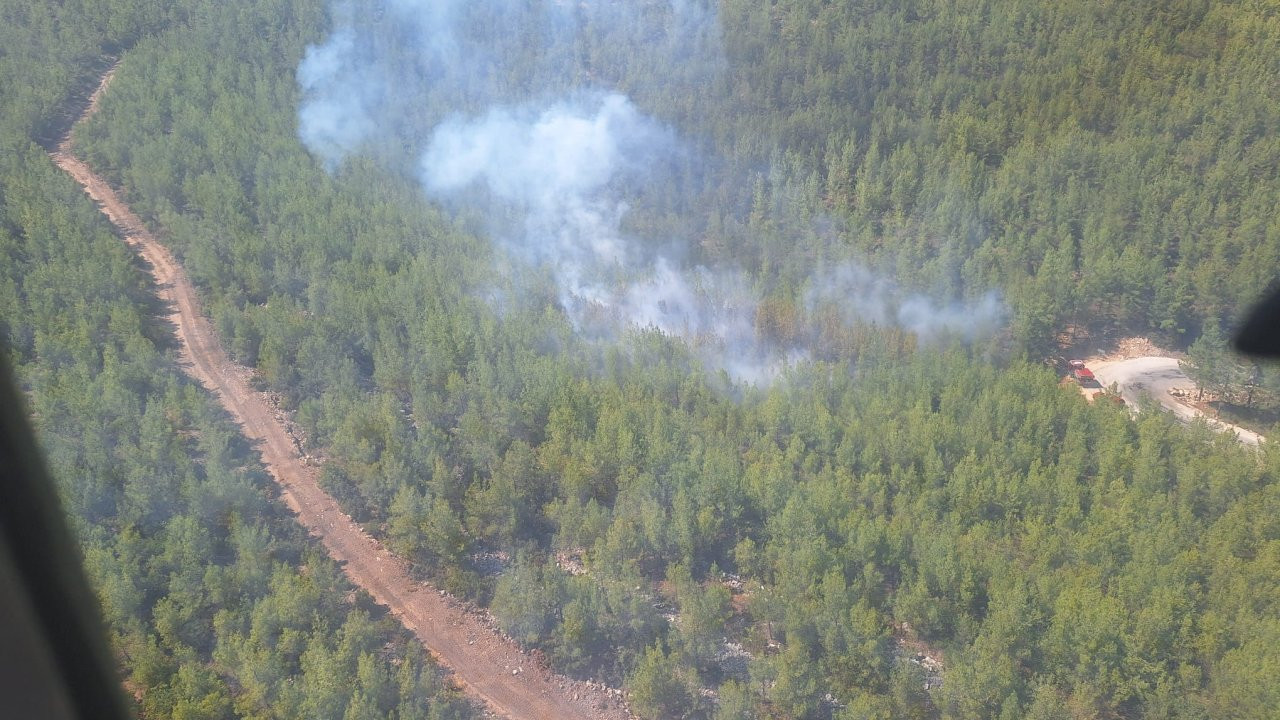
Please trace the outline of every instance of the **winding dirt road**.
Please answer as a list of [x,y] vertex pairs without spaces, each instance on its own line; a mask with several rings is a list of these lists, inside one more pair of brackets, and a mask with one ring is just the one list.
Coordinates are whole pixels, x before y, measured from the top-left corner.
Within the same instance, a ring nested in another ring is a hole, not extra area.
[[[161,299],[172,308],[171,320],[180,344],[180,359],[185,371],[215,394],[243,431],[260,448],[262,460],[280,487],[283,500],[312,535],[317,536],[352,581],[393,612],[441,664],[452,670],[455,681],[499,715],[517,720],[610,720],[630,717],[617,694],[601,687],[578,682],[551,673],[489,627],[481,614],[409,576],[407,565],[362,530],[317,483],[317,471],[306,464],[296,444],[264,396],[250,388],[251,371],[232,362],[220,346],[208,320],[200,312],[196,294],[182,267],[104,180],[71,153],[71,133],[50,154],[56,164],[79,183],[121,233],[128,245],[148,263]],[[80,121],[92,114],[115,72],[114,67],[104,75]]]

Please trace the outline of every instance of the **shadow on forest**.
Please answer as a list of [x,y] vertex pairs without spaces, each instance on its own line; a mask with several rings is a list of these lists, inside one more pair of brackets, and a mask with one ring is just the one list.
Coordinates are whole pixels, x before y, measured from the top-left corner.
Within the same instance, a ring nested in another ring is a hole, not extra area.
[[1206,403],[1211,415],[1222,421],[1249,429],[1264,435],[1269,435],[1280,420],[1280,408],[1274,407],[1252,407],[1219,400]]
[[68,95],[64,102],[58,104],[60,111],[45,122],[38,130],[34,139],[46,152],[54,152],[61,141],[66,137],[88,108],[92,95],[97,88],[104,73],[116,63],[124,49],[113,49],[81,68],[82,76],[75,81],[74,88]]
[[163,352],[176,354],[181,350],[182,344],[178,338],[178,323],[172,319],[178,311],[177,303],[163,298],[162,292],[172,285],[155,282],[150,263],[135,253],[131,262],[151,280],[144,291],[135,293],[131,300],[141,310],[144,320],[142,334]]

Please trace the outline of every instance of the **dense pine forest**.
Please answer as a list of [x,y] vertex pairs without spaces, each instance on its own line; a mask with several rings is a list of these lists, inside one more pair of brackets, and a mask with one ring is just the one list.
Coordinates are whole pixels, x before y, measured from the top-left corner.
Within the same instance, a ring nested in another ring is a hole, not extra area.
[[[713,366],[686,340],[650,327],[591,339],[558,301],[553,270],[494,272],[510,260],[479,212],[426,196],[398,136],[378,137],[333,163],[299,139],[299,65],[347,14],[375,19],[396,1],[328,6],[319,0],[60,3],[40,12],[3,0],[0,27],[0,338],[9,347],[142,717],[446,718],[471,713],[406,633],[359,596],[278,505],[252,450],[204,391],[183,377],[144,271],[76,187],[53,168],[41,147],[69,127],[68,109],[114,56],[122,62],[99,113],[76,133],[76,150],[115,183],[185,263],[228,350],[285,401],[344,508],[441,587],[491,609],[506,631],[565,673],[623,685],[641,718],[1262,718],[1280,708],[1280,456],[1267,445],[1255,453],[1206,427],[1084,400],[1041,363],[1063,333],[1147,333],[1177,348],[1229,328],[1280,269],[1279,18],[1268,2],[853,2],[724,0],[714,7],[716,66],[650,67],[671,12],[653,2],[640,38],[600,34],[546,83],[571,87],[579,74],[618,89],[680,134],[689,149],[658,189],[633,203],[625,231],[687,238],[690,264],[734,263],[760,296],[753,329],[783,347],[805,343],[812,353],[768,382],[749,383]],[[928,341],[904,324],[838,320],[839,310],[810,302],[822,268],[848,263],[940,304],[971,302],[994,290],[1003,300],[1002,329],[968,342]],[[427,91],[398,100],[410,129],[449,114],[448,99]]]
[[187,719],[298,717],[350,720],[388,717],[434,719],[473,717],[472,706],[446,685],[422,647],[380,608],[357,596],[338,568],[279,505],[253,450],[205,391],[184,377],[173,360],[174,343],[143,269],[81,190],[53,166],[37,142],[57,135],[71,120],[64,112],[106,66],[101,59],[172,22],[159,8],[103,8],[111,22],[92,15],[93,6],[27,15],[25,4],[5,2],[0,80],[4,121],[0,131],[0,332],[17,369],[48,461],[83,549],[85,567],[99,594],[127,690],[136,695],[139,717]]

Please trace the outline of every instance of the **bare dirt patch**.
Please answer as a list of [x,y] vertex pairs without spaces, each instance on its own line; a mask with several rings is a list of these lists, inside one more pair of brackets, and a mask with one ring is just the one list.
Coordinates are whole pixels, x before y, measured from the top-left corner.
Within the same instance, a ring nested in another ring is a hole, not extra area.
[[1181,357],[1181,353],[1171,351],[1161,347],[1148,338],[1140,336],[1101,340],[1094,342],[1084,341],[1065,350],[1073,356],[1083,359],[1090,368],[1097,363],[1113,362],[1142,357],[1158,356],[1169,357]]
[[1147,396],[1184,423],[1202,419],[1212,427],[1224,432],[1232,433],[1238,441],[1247,446],[1258,446],[1265,438],[1256,432],[1219,420],[1204,412],[1204,407],[1193,402],[1194,384],[1184,373],[1176,356],[1150,355],[1097,362],[1092,367],[1103,387],[1116,387],[1117,392],[1135,413],[1141,406]]
[[893,635],[896,645],[894,653],[897,662],[907,661],[919,666],[924,677],[924,690],[929,691],[936,691],[941,688],[944,680],[945,661],[941,649],[929,644],[922,639],[908,623],[904,622],[895,626]]
[[1117,361],[1150,356],[1181,357],[1181,353],[1176,353],[1160,347],[1145,337],[1132,337],[1119,340],[1107,355],[1095,359],[1101,361]]
[[1255,447],[1265,439],[1261,434],[1218,419],[1218,411],[1195,392],[1194,383],[1181,371],[1180,362],[1186,358],[1184,353],[1162,348],[1147,337],[1139,336],[1120,338],[1091,338],[1069,333],[1069,339],[1064,339],[1061,349],[1065,358],[1081,359],[1097,379],[1096,385],[1085,386],[1065,377],[1061,383],[1075,385],[1090,403],[1104,397],[1123,403],[1136,413],[1145,395],[1184,422],[1191,422],[1202,418],[1211,426],[1234,435],[1242,444]]
[[[195,289],[172,253],[162,245],[106,182],[72,154],[70,132],[50,155],[56,164],[80,184],[120,232],[126,243],[148,263],[160,297],[170,308],[183,369],[215,395],[248,437],[258,445],[263,462],[280,488],[281,496],[303,526],[324,545],[352,582],[388,608],[453,675],[454,681],[500,716],[522,720],[619,720],[630,716],[619,691],[599,684],[581,682],[552,673],[542,662],[496,631],[488,615],[429,585],[412,579],[407,564],[362,530],[318,484],[317,462],[305,458],[282,413],[249,383],[253,372],[232,362],[219,343],[208,319],[201,314]],[[90,98],[84,118],[93,112],[115,71],[112,66]]]
[[[1069,341],[1064,340],[1061,350],[1064,358],[1083,360],[1087,368],[1094,372],[1119,362],[1144,357],[1181,357],[1181,353],[1163,349],[1147,337],[1137,336],[1120,338],[1106,337],[1093,338],[1072,333]],[[1111,396],[1107,394],[1109,382],[1099,375],[1096,383],[1084,385],[1069,377],[1063,377],[1062,385],[1074,385],[1091,403],[1103,395],[1117,399],[1122,398],[1123,394]]]

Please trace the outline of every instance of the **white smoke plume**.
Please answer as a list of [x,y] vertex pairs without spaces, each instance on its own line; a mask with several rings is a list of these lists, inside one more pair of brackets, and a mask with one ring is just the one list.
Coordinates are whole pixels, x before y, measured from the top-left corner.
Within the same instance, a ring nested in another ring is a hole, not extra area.
[[618,183],[644,178],[659,156],[672,151],[676,144],[672,131],[639,112],[626,97],[615,93],[533,109],[495,108],[479,118],[450,118],[436,128],[421,159],[420,176],[425,190],[441,199],[469,196],[474,203],[477,190],[494,202],[516,209],[524,221],[512,237],[500,238],[511,250],[532,263],[550,265],[561,289],[561,304],[580,325],[582,312],[622,314],[613,321],[631,320],[615,290],[640,263],[636,244],[625,239],[619,227],[628,208],[614,196]]
[[[367,0],[340,2],[332,8],[334,30],[324,44],[309,47],[297,73],[304,100],[299,112],[299,135],[306,146],[332,170],[355,152],[407,153],[418,158],[413,169],[427,194],[439,201],[481,210],[494,221],[495,240],[523,262],[549,268],[558,285],[560,306],[584,336],[614,340],[633,328],[652,328],[687,341],[709,366],[739,381],[763,384],[809,355],[803,344],[763,338],[757,327],[758,299],[747,276],[737,269],[691,266],[682,260],[690,253],[684,239],[632,237],[622,229],[634,202],[645,202],[655,187],[672,181],[670,169],[690,153],[670,126],[649,115],[609,83],[608,67],[625,62],[651,71],[686,93],[696,93],[720,71],[719,30],[713,0],[655,0],[648,2],[529,0]],[[815,278],[805,299],[810,306],[835,304],[847,321],[901,326],[925,338],[946,336],[970,339],[992,331],[1003,315],[995,295],[972,306],[937,306],[922,296],[903,293],[892,283],[849,263]]]
[[298,81],[307,99],[299,111],[299,132],[304,144],[323,160],[331,170],[346,155],[357,149],[360,143],[374,132],[375,125],[370,113],[363,83],[357,75],[342,71],[355,50],[355,32],[350,28],[342,28],[334,33],[325,45],[308,47],[298,73]]
[[974,341],[994,334],[1006,323],[1006,308],[999,294],[993,291],[973,300],[942,303],[916,292],[910,292],[885,277],[854,263],[842,263],[831,269],[815,275],[805,296],[806,308],[812,312],[823,306],[835,307],[846,324],[865,324],[902,328],[911,332],[925,343],[947,339]]

